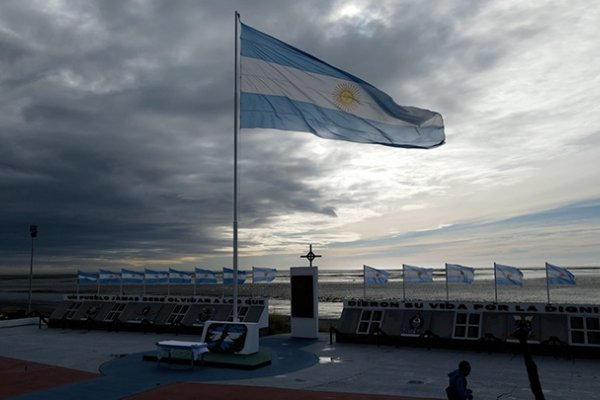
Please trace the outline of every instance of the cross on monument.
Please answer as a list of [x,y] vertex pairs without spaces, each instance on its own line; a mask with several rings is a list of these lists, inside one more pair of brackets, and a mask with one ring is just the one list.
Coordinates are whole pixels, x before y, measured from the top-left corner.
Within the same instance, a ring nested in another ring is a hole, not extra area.
[[313,266],[312,263],[315,258],[323,257],[321,255],[317,255],[313,253],[312,248],[312,244],[310,244],[309,251],[306,255],[300,256],[302,258],[307,258],[309,261],[309,266],[311,267]]

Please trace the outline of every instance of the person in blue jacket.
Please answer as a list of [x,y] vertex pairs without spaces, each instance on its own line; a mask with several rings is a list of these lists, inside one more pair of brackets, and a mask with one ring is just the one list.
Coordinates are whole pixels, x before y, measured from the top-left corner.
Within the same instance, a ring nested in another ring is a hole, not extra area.
[[472,400],[473,396],[472,392],[467,386],[467,381],[466,377],[470,374],[471,367],[469,362],[464,360],[459,363],[458,369],[453,371],[448,374],[449,378],[449,386],[445,389],[449,400]]

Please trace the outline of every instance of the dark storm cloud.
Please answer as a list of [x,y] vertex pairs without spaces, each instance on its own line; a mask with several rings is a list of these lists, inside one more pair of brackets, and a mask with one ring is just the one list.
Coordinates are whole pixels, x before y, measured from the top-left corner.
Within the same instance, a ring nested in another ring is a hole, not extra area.
[[[153,261],[211,254],[230,245],[230,239],[222,235],[232,226],[232,133],[233,77],[232,30],[221,25],[226,20],[233,27],[232,9],[216,3],[120,2],[66,3],[63,9],[40,8],[28,2],[2,4],[0,42],[3,116],[1,122],[0,176],[2,213],[0,217],[0,262],[3,267],[21,266],[29,250],[28,224],[39,224],[40,265],[81,267],[139,260]],[[315,177],[325,172],[294,153],[299,142],[282,140],[270,146],[254,142],[250,135],[244,142],[244,153],[262,161],[244,163],[243,202],[240,209],[246,223],[259,226],[293,210],[335,216],[334,206],[322,203],[319,190],[304,183],[307,176]]]
[[[289,2],[108,1],[51,3],[42,5],[27,1],[0,3],[0,187],[0,267],[22,266],[29,250],[28,224],[39,224],[42,265],[95,266],[112,262],[169,260],[214,254],[231,244],[226,234],[230,230],[232,217],[233,73],[233,10],[240,10],[244,22],[288,42],[391,92],[400,103],[453,109],[457,91],[470,91],[468,83],[454,86],[445,93],[434,90],[433,71],[457,70],[464,74],[492,67],[504,54],[504,48],[491,45],[493,33],[465,38],[451,14],[460,15],[463,24],[477,18],[481,4],[470,2],[452,4],[423,2],[374,3],[369,10],[386,14],[385,20],[330,19],[340,3],[316,1]],[[295,134],[270,133],[276,140],[265,140],[264,134],[247,132],[242,139],[240,210],[243,224],[255,227],[268,226],[280,217],[299,211],[335,219],[339,202],[350,204],[370,196],[328,193],[311,182],[335,169],[335,160],[318,161],[303,153],[303,141]],[[484,53],[473,50],[484,47]]]

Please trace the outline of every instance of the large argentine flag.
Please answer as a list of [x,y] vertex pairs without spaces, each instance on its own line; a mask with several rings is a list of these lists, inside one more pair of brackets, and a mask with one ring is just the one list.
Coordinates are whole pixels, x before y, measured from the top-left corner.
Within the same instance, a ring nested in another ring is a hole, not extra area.
[[241,23],[241,57],[240,61],[241,77],[240,128],[268,128],[284,130],[309,132],[324,138],[411,148],[431,148],[443,144],[445,139],[443,120],[440,114],[419,108],[399,106],[387,95],[363,80],[343,71],[281,41]]

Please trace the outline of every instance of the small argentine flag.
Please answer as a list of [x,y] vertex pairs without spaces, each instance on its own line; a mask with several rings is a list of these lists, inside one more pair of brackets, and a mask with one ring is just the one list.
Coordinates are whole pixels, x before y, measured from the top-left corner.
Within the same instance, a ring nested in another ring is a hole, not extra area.
[[396,104],[391,97],[365,81],[320,60],[279,40],[241,23],[241,50],[240,67],[241,73],[240,128],[261,128],[309,132],[324,138],[408,148],[432,148],[443,144],[445,140],[444,126],[442,116],[435,112]]
[[215,272],[214,272],[210,270],[198,268],[195,268],[195,283],[216,284],[217,280]]
[[523,286],[523,274],[521,270],[517,268],[510,266],[494,263],[496,278],[496,284],[505,285],[512,285]]
[[270,282],[275,279],[277,275],[277,271],[275,268],[261,267],[253,267],[252,273],[253,275],[253,283],[266,282]]
[[[232,285],[234,282],[234,271],[233,269],[224,267],[223,270],[223,284],[228,285]],[[245,283],[246,277],[246,271],[242,271],[238,270],[237,273],[237,280],[238,285],[242,285]]]
[[387,283],[390,275],[388,271],[377,269],[363,264],[364,274],[364,283],[371,283],[376,284]]
[[456,264],[446,264],[446,272],[447,282],[456,283],[461,283],[472,284],[474,279],[474,268],[464,266]]
[[568,269],[561,267],[548,263],[546,263],[547,283],[553,285],[576,285],[575,277]]
[[168,282],[169,274],[167,271],[159,271],[151,270],[146,268],[144,272],[144,282],[147,283],[151,284],[162,283],[166,283]]
[[102,269],[100,269],[99,272],[98,277],[98,281],[102,283],[120,283],[121,281],[121,273]]
[[78,271],[77,280],[78,284],[81,283],[93,283],[97,282],[98,278],[97,274],[95,273],[86,272],[82,271]]
[[423,268],[410,265],[403,264],[403,278],[404,282],[409,283],[426,283],[433,282],[433,268]]
[[170,283],[191,283],[193,277],[191,272],[182,271],[171,268],[169,268],[168,276],[169,282]]
[[144,273],[142,272],[134,271],[126,269],[122,269],[121,272],[121,282],[124,283],[142,283],[144,279]]

